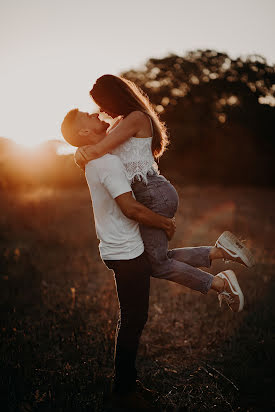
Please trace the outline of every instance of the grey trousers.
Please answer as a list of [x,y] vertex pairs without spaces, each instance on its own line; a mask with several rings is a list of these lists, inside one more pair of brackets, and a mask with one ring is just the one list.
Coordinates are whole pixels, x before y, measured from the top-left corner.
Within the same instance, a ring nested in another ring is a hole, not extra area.
[[[168,250],[168,240],[166,234],[163,230],[140,225],[140,230],[147,255],[152,267],[152,276],[157,278],[169,280],[206,294],[211,287],[213,277],[214,276],[198,268],[201,267],[210,267],[211,263],[209,255],[212,246],[189,247]],[[171,218],[175,215],[178,205],[178,195],[172,184],[163,176],[157,174],[147,175],[148,180],[147,184],[142,181],[135,180],[132,187],[136,200],[155,212],[161,215]]]

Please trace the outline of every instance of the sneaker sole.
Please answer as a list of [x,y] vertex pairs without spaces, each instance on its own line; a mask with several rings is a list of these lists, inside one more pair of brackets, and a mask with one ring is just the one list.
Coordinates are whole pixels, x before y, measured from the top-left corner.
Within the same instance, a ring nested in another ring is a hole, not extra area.
[[228,250],[231,245],[234,249],[234,253],[238,255],[245,265],[246,266],[250,268],[255,265],[255,262],[252,254],[240,240],[232,233],[228,231],[225,231],[219,238],[216,243],[216,245],[220,245],[226,249]]
[[238,294],[240,301],[238,312],[239,312],[243,309],[244,305],[244,296],[240,287],[237,279],[235,274],[232,270],[229,270],[221,272],[227,279],[231,284],[233,288]]

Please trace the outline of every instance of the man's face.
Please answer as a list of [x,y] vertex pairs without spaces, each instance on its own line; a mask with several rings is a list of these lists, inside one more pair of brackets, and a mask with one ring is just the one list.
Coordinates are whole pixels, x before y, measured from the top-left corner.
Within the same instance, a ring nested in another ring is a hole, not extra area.
[[106,131],[110,125],[107,123],[99,119],[99,114],[97,113],[90,114],[88,113],[79,111],[77,114],[75,121],[75,126],[77,130],[82,131],[86,131],[86,134],[90,136],[94,136],[95,135],[99,137],[103,137],[106,135]]

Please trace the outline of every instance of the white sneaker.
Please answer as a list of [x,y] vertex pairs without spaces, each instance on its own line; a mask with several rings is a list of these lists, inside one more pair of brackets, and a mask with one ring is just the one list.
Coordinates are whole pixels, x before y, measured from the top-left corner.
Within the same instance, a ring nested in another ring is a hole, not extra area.
[[243,309],[244,303],[244,296],[242,292],[236,277],[235,273],[231,270],[227,270],[219,273],[217,276],[224,280],[224,291],[218,294],[218,297],[220,305],[221,306],[223,300],[225,301],[233,312],[239,312]]
[[235,235],[228,231],[224,231],[220,236],[216,242],[215,246],[224,250],[226,253],[225,259],[228,259],[236,261],[250,268],[255,264],[255,262],[252,254],[246,247]]

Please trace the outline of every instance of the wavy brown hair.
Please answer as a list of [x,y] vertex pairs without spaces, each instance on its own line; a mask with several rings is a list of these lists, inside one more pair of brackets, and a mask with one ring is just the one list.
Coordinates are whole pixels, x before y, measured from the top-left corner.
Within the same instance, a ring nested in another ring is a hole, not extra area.
[[165,124],[161,122],[148,97],[136,84],[125,78],[107,74],[97,79],[90,93],[90,95],[94,101],[100,108],[104,112],[108,114],[112,117],[122,116],[125,117],[134,111],[140,111],[149,115],[152,121],[153,127],[152,152],[155,158],[159,158],[163,153],[169,143],[169,141]]

